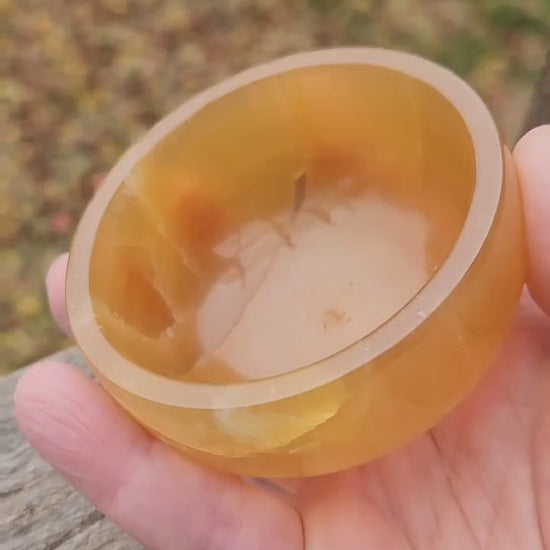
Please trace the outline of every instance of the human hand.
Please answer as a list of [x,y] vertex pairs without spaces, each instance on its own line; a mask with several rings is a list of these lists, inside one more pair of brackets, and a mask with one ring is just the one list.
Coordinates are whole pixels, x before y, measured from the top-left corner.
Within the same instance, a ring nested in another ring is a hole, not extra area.
[[[214,472],[182,457],[153,438],[127,416],[96,383],[68,365],[46,361],[31,368],[22,376],[15,394],[16,414],[20,427],[35,449],[105,514],[149,548],[157,550],[297,550],[370,549],[399,550],[508,549],[541,550],[550,546],[550,317],[550,125],[531,131],[516,147],[514,155],[523,190],[527,232],[529,294],[525,291],[514,327],[500,357],[478,388],[436,427],[395,453],[354,469],[313,479],[274,481],[265,488],[230,475]],[[66,255],[53,264],[46,280],[53,315],[65,332],[69,330],[63,299]]]

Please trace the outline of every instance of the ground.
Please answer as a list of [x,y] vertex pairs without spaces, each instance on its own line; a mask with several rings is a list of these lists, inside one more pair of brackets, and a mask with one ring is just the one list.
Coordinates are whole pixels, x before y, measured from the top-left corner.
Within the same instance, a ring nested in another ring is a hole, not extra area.
[[4,75],[0,80],[0,122],[2,130],[0,157],[0,274],[2,286],[0,331],[0,373],[4,373],[68,344],[49,317],[42,281],[49,262],[68,247],[75,225],[100,176],[115,162],[120,153],[161,116],[194,93],[242,68],[294,51],[340,45],[371,44],[413,51],[447,65],[471,83],[487,101],[510,144],[516,140],[537,73],[541,69],[550,31],[550,0],[225,0],[89,0],[83,3],[67,0],[0,0],[0,19],[7,28],[0,38]]

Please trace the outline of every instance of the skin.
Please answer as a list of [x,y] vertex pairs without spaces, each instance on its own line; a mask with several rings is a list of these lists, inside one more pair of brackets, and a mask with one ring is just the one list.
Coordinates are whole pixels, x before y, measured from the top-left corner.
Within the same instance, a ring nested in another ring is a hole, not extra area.
[[[530,131],[517,145],[514,154],[522,186],[527,229],[528,283],[513,330],[497,362],[481,384],[456,410],[429,432],[393,454],[346,472],[305,480],[278,481],[283,493],[264,483],[254,483],[212,471],[174,454],[169,448],[152,439],[117,407],[99,386],[72,367],[49,361],[37,364],[22,376],[15,395],[16,414],[20,427],[35,449],[105,514],[149,548],[157,550],[280,550],[356,550],[455,549],[542,550],[550,545],[550,125]],[[64,331],[69,330],[62,296],[67,259],[64,255],[53,264],[46,279],[53,314]]]

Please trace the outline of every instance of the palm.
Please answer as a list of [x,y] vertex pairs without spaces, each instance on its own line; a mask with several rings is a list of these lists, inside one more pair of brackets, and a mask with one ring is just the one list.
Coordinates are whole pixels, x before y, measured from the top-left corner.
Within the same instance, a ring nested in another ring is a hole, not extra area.
[[[544,447],[545,429],[547,442],[550,428],[550,400],[543,400],[541,392],[550,381],[550,371],[543,375],[542,365],[550,356],[548,341],[550,322],[526,295],[514,330],[498,362],[478,389],[453,413],[438,426],[400,451],[350,471],[305,482],[297,490],[298,505],[302,515],[309,548],[347,548],[421,549],[508,548],[543,549],[550,541],[550,499],[547,491],[545,502],[543,486],[550,480],[550,446]],[[546,428],[540,421],[547,418]]]
[[[100,509],[153,550],[288,550],[377,549],[465,550],[479,548],[537,550],[550,547],[550,320],[525,292],[514,328],[500,358],[477,389],[451,414],[435,428],[396,453],[346,472],[307,480],[278,483],[284,490],[265,490],[235,477],[215,472],[183,459],[131,422],[97,385],[67,365],[42,363],[23,375],[15,396],[17,418],[24,433],[41,454]],[[550,199],[548,147],[550,140],[550,126],[544,126],[527,135],[516,149],[515,156],[522,182],[527,226],[528,284],[540,307],[550,314]],[[48,273],[48,289],[53,312],[60,325],[68,330],[62,291],[67,258],[61,258]]]

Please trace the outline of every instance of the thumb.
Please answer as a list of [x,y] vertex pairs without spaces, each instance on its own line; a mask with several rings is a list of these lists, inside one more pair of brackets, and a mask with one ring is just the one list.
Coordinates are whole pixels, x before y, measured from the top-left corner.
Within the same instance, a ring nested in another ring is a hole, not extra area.
[[521,184],[524,206],[526,226],[526,239],[528,263],[527,283],[531,294],[538,304],[546,313],[550,315],[550,125],[543,125],[528,132],[517,144],[514,151],[516,166]]

